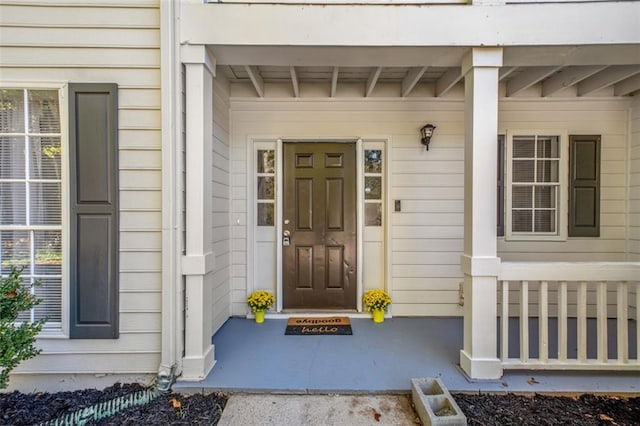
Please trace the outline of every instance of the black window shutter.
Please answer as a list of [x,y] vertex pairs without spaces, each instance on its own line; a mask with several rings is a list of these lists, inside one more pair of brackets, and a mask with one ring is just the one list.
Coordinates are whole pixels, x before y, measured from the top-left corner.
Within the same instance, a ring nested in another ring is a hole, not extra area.
[[570,171],[569,194],[569,225],[568,236],[573,237],[598,237],[600,229],[600,135],[571,135],[570,140]]
[[119,336],[118,315],[118,240],[117,125],[117,85],[102,83],[70,83],[69,89],[70,227],[70,339],[113,339]]
[[505,135],[498,135],[497,152],[497,226],[497,236],[499,237],[504,236],[505,232],[504,222],[505,218],[504,203],[504,194],[505,184],[504,180],[505,168],[504,162],[505,160]]

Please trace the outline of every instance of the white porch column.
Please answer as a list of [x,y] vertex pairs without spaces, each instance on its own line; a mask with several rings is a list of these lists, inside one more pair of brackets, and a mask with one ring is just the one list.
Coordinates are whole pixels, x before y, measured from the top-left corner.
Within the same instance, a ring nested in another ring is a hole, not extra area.
[[186,254],[182,257],[181,268],[186,281],[185,306],[186,310],[185,329],[185,351],[182,378],[186,380],[204,379],[215,363],[213,346],[211,342],[212,332],[212,272],[215,267],[215,256],[212,250],[212,197],[213,91],[213,79],[215,75],[215,59],[203,45],[186,45],[181,47],[181,61],[185,65],[186,81],[186,117],[185,121],[186,137],[186,179],[185,183],[186,199]]
[[502,48],[473,48],[463,60],[462,73],[465,77],[465,135],[464,218],[464,253],[460,262],[464,276],[464,346],[460,353],[460,366],[470,377],[481,379],[499,378],[502,374],[502,367],[497,355],[497,279],[500,263],[497,253],[496,228],[497,224],[497,195],[496,191],[497,173],[498,74],[499,68],[502,64]]

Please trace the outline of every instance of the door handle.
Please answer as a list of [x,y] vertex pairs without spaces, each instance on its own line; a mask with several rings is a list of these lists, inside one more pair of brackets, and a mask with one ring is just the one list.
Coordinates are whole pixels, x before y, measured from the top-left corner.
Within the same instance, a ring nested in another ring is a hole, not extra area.
[[282,244],[284,246],[289,246],[291,241],[290,240],[290,232],[289,230],[285,230],[283,233]]

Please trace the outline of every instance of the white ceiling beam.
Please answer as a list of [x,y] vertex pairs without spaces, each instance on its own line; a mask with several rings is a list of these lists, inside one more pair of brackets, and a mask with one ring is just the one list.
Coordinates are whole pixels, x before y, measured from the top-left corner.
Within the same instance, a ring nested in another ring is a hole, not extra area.
[[511,74],[516,70],[519,68],[515,66],[512,67],[501,67],[499,71],[499,81],[501,81],[508,77]]
[[339,67],[334,67],[332,73],[330,97],[335,97],[337,92],[337,87],[339,71]]
[[407,97],[414,88],[419,81],[423,74],[424,74],[428,67],[424,67],[416,68],[411,68],[405,77],[402,82],[401,89],[401,97]]
[[564,69],[544,81],[542,85],[542,96],[547,97],[565,88],[570,87],[599,72],[606,68],[606,66],[572,66]]
[[562,67],[553,66],[551,67],[535,67],[522,72],[511,80],[507,82],[506,95],[508,97],[513,96],[522,91],[527,89],[532,86],[550,76]]
[[636,91],[640,91],[640,73],[634,76],[622,81],[618,83],[614,86],[614,96],[625,96],[630,94]]
[[634,65],[628,65],[624,66],[612,66],[594,75],[578,84],[578,96],[584,96],[605,88],[640,73],[640,66]]
[[366,84],[366,88],[365,97],[369,97],[373,91],[380,75],[382,71],[382,67],[376,67],[370,74],[368,80]]
[[463,77],[460,68],[453,68],[445,73],[444,75],[437,80],[436,85],[436,89],[435,93],[436,97],[442,96],[457,84]]
[[298,98],[300,96],[298,80],[295,68],[294,66],[290,66],[290,72],[292,85],[293,89],[294,97]]
[[245,69],[248,74],[251,81],[259,97],[264,97],[264,82],[261,76],[257,67],[255,66],[245,66]]

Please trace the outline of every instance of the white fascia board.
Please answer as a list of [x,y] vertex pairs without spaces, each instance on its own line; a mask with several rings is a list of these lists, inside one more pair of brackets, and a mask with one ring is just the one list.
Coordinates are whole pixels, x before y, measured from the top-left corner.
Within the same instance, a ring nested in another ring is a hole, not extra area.
[[[231,4],[209,4],[185,3],[182,9],[181,41],[193,44],[227,45],[344,46],[545,46],[568,45],[640,44],[640,18],[638,1],[620,2],[531,4],[495,6],[453,5],[412,5],[398,6]],[[555,30],[540,32],[540,25]]]

